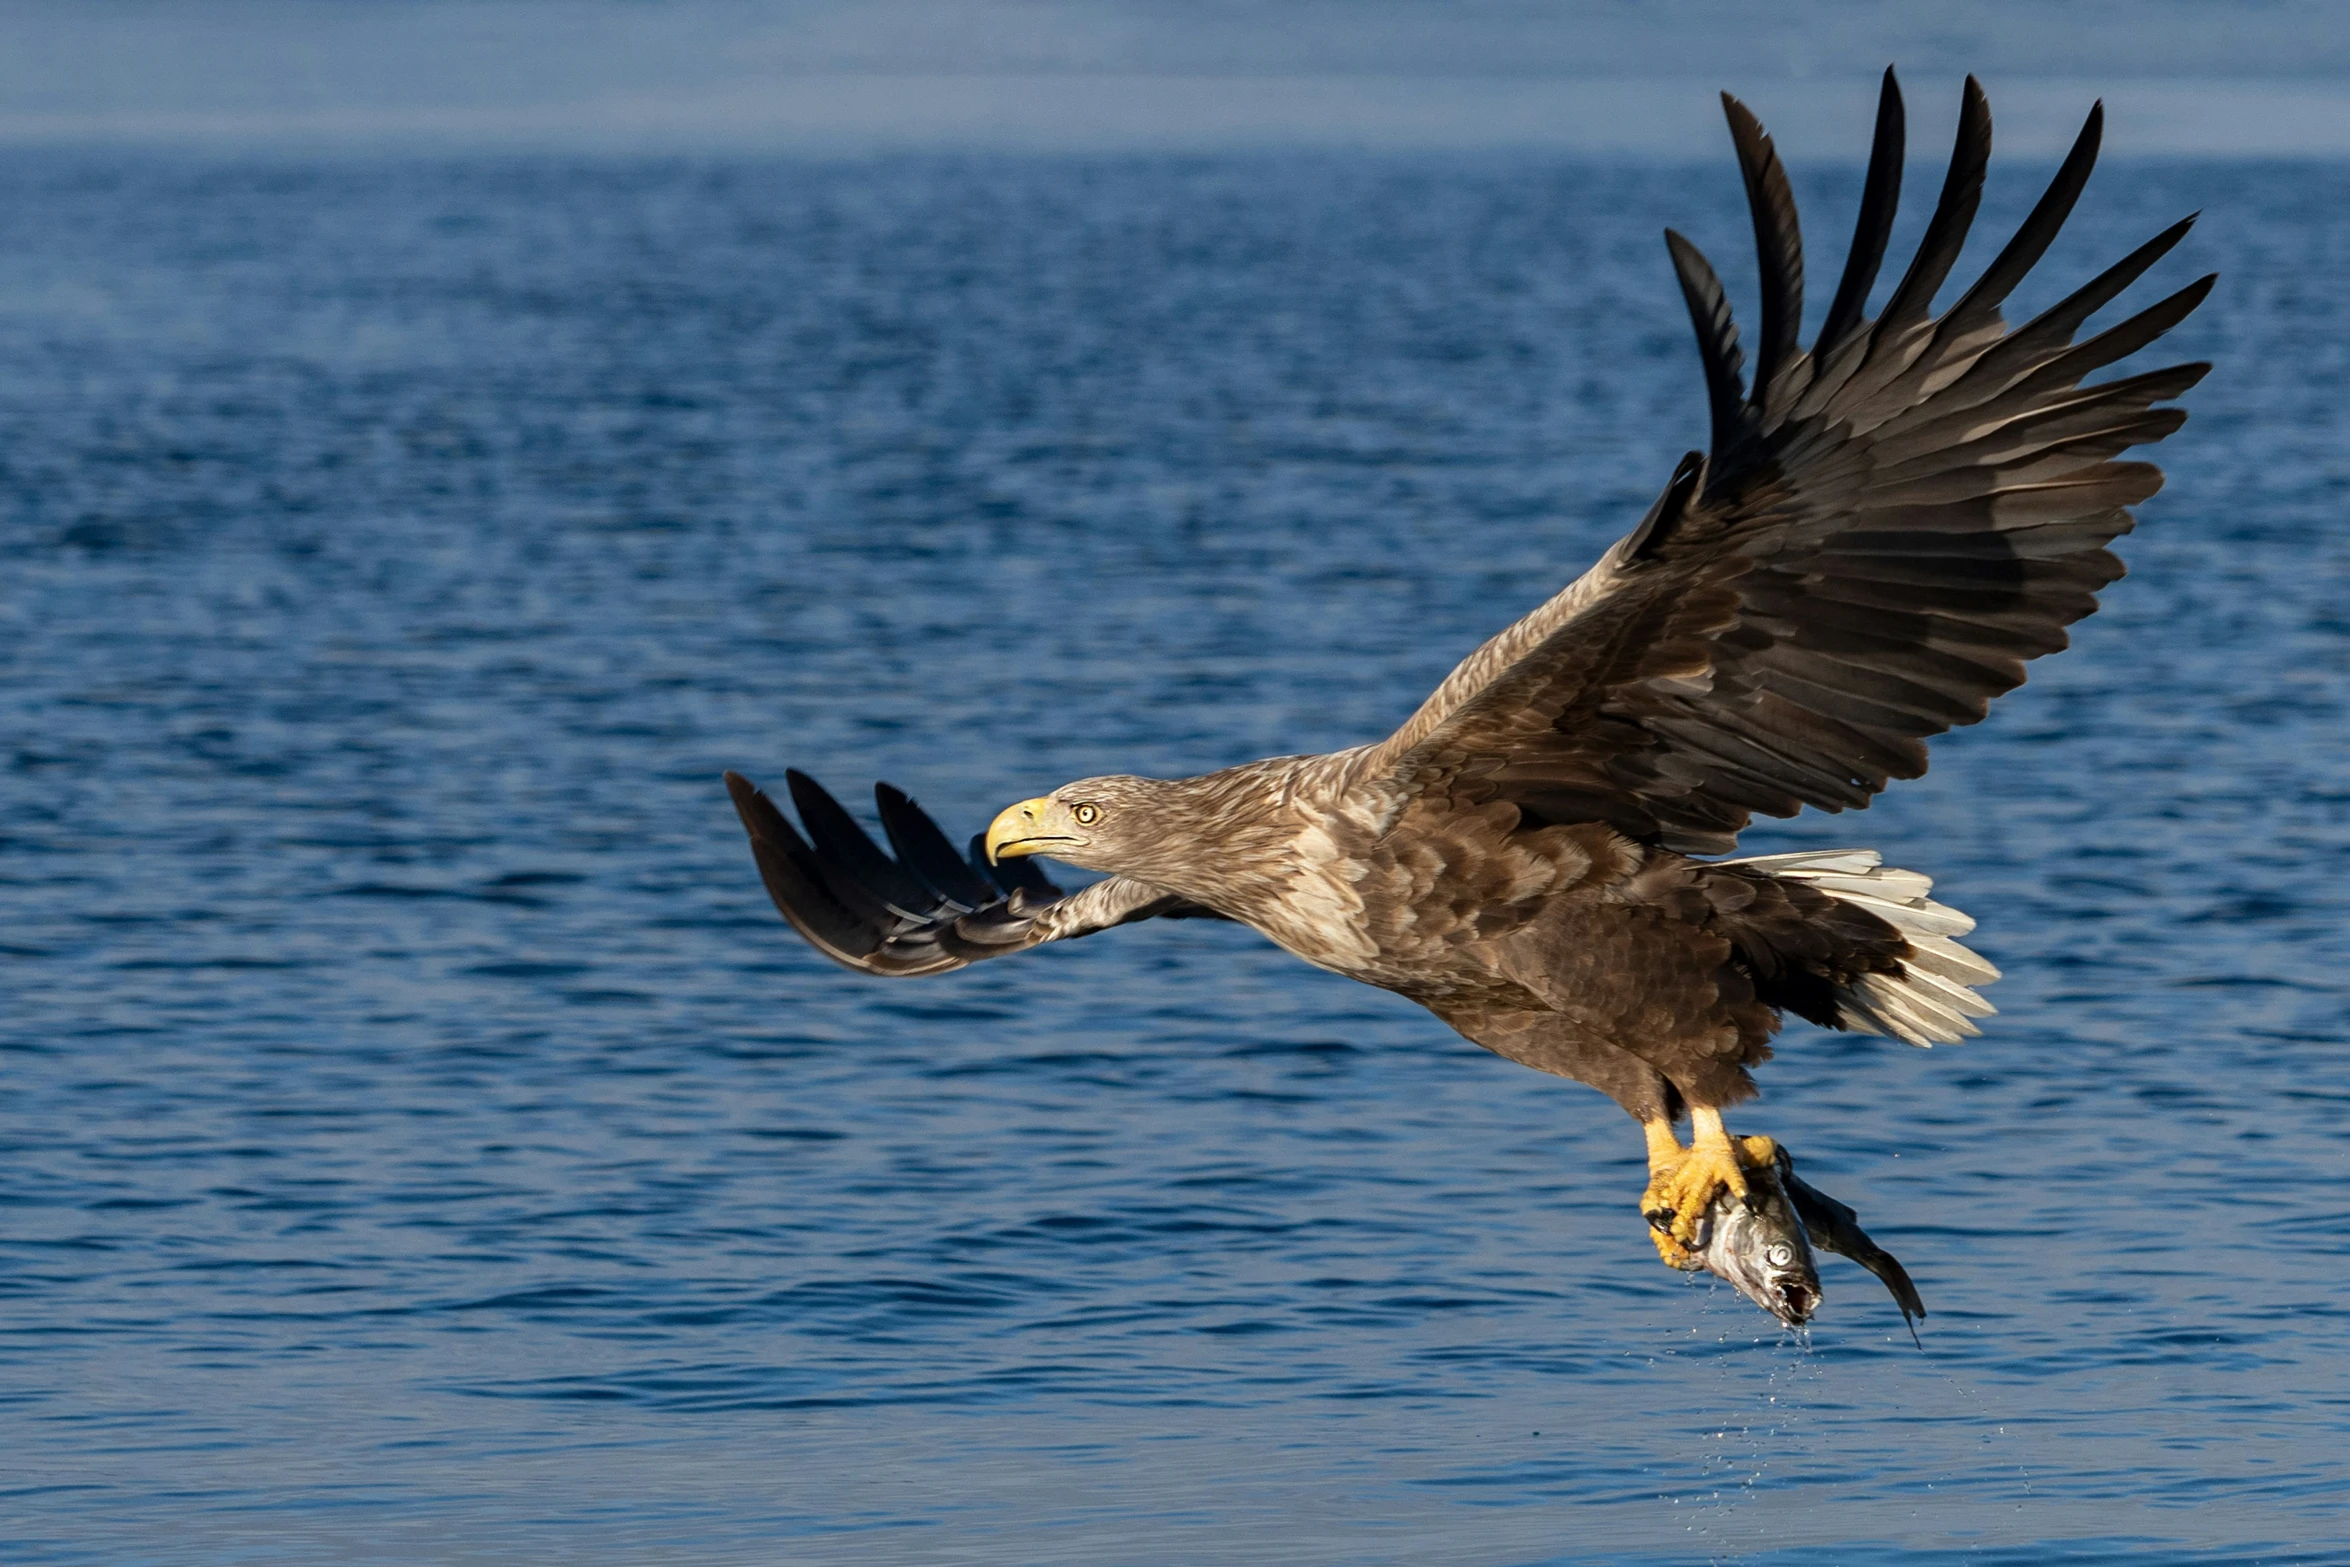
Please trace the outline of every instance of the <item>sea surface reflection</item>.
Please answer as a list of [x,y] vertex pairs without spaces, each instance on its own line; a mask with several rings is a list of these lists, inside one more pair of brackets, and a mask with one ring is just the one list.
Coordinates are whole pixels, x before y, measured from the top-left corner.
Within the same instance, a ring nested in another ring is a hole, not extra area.
[[[1921,1353],[1874,1282],[1839,1262],[1809,1341],[1656,1266],[1631,1204],[1643,1181],[1636,1129],[1599,1096],[1483,1055],[1407,1004],[1306,968],[1232,927],[1148,926],[954,977],[897,985],[841,974],[791,938],[763,899],[717,774],[894,780],[962,832],[1008,801],[1091,771],[1185,772],[1385,733],[1465,649],[1578,571],[1704,437],[1700,380],[1657,230],[1684,226],[1745,286],[1734,168],[1626,169],[1508,157],[948,160],[186,159],[54,152],[0,167],[0,705],[6,733],[0,1531],[10,1561],[1399,1562],[2350,1560],[2350,1314],[2339,1287],[2350,1149],[2350,759],[2347,755],[2350,169],[2112,164],[2026,306],[2194,207],[2207,216],[2163,277],[2226,276],[2175,346],[2215,361],[2105,614],[1878,810],[1758,832],[1752,848],[1862,842],[1934,875],[2008,973],[1987,1038],[1933,1054],[1796,1027],[1751,1112],[1911,1265],[1933,1310]],[[1846,231],[1857,171],[1802,176],[1816,245]],[[2034,172],[1997,170],[1989,225],[2021,215]]]

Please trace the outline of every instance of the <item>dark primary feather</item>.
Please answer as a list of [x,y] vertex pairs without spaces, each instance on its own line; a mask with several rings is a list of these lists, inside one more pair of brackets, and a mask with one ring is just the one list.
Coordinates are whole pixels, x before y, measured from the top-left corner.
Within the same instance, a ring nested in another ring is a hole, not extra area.
[[2071,213],[2092,172],[2101,144],[2103,113],[2102,102],[2095,103],[2057,175],[2009,243],[1946,316],[1942,330],[1957,336],[1996,319],[1998,306],[2040,260]]
[[1772,402],[1774,384],[1796,357],[1801,324],[1804,274],[1800,229],[1788,179],[1774,146],[1751,111],[1726,92],[1721,96],[1740,164],[1753,221],[1762,301],[1761,327],[1754,373],[1755,402],[1766,410]]
[[790,924],[823,953],[851,966],[861,966],[880,943],[880,927],[843,903],[830,888],[813,849],[787,821],[769,797],[740,775],[729,771],[724,779],[752,844],[755,859],[771,898]]
[[1879,330],[1902,329],[1926,318],[1934,296],[1958,258],[1979,206],[1991,149],[1991,123],[1986,95],[1971,74],[1965,81],[1956,139],[1941,195],[1913,261],[1879,317]]
[[1825,362],[1862,321],[1869,292],[1873,286],[1887,248],[1897,210],[1905,156],[1905,108],[1893,70],[1888,68],[1882,81],[1877,120],[1862,199],[1844,272],[1813,349],[1814,357]]
[[1677,232],[1667,229],[1665,239],[1701,349],[1711,420],[1711,449],[1717,454],[1733,449],[1748,430],[1750,421],[1744,399],[1743,358],[1725,291],[1711,265],[1697,248]]
[[968,863],[915,801],[887,784],[876,785],[877,809],[897,858],[884,851],[830,794],[804,773],[787,769],[787,786],[807,832],[804,837],[766,794],[737,772],[723,775],[770,896],[787,921],[818,950],[843,965],[875,975],[906,976],[939,972],[1141,919],[1211,917],[1205,909],[1145,884],[1117,877],[1066,895],[1026,859],[989,866],[976,846]]
[[1627,541],[1627,555],[1634,559],[1647,558],[1670,537],[1686,517],[1706,470],[1704,454],[1690,451],[1680,462],[1666,488]]
[[2193,363],[2087,386],[2082,377],[2148,344],[2196,307],[2213,283],[2207,277],[2078,345],[2072,334],[2185,234],[2180,223],[2023,327],[2008,332],[1998,309],[2072,211],[2096,156],[2102,114],[2094,112],[2044,196],[1983,276],[1939,319],[1929,314],[1977,212],[1991,142],[1988,102],[1970,77],[1949,172],[1919,249],[1876,321],[1864,309],[1896,203],[1903,115],[1889,72],[1852,256],[1812,356],[1790,348],[1802,277],[1793,208],[1771,140],[1733,99],[1728,114],[1747,182],[1764,282],[1765,323],[1754,388],[1739,385],[1737,331],[1710,265],[1677,233],[1667,239],[1698,336],[1714,430],[1702,490],[1686,501],[1687,464],[1649,519],[1582,582],[1471,657],[1398,735],[1366,753],[1356,772],[1419,798],[1513,802],[1539,822],[1603,821],[1634,838],[1689,853],[1726,852],[1752,814],[1863,807],[1891,779],[1925,771],[1924,738],[1983,718],[1990,700],[2024,680],[2024,661],[2056,649],[2123,566],[2103,547],[2133,524],[2128,509],[2160,488],[2159,469],[2114,459],[2179,427],[2184,411],[2157,405],[2186,391],[2209,367]]
[[917,876],[959,912],[968,913],[1000,901],[1005,890],[987,877],[983,854],[968,861],[958,854],[935,822],[906,795],[886,783],[875,784],[877,808],[886,832],[902,866]]
[[828,793],[802,772],[787,769],[786,784],[813,846],[814,863],[833,872],[826,877],[827,884],[847,907],[873,921],[918,920],[935,913],[941,902],[938,894],[888,856]]

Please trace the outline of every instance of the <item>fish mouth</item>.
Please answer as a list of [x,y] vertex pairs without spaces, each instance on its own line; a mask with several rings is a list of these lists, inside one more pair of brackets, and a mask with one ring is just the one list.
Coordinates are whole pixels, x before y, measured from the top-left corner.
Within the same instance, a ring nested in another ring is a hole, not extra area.
[[1788,1327],[1801,1327],[1806,1325],[1820,1303],[1820,1294],[1802,1282],[1789,1280],[1770,1289],[1772,1313]]

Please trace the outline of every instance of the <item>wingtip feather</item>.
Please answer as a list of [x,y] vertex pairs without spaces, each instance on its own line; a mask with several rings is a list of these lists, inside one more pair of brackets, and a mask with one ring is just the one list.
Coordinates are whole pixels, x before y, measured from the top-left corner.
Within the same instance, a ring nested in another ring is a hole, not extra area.
[[1890,63],[1883,76],[1862,200],[1856,216],[1853,237],[1839,285],[1814,346],[1814,356],[1823,361],[1852,335],[1865,318],[1867,298],[1880,270],[1898,208],[1906,148],[1906,109],[1894,68]]

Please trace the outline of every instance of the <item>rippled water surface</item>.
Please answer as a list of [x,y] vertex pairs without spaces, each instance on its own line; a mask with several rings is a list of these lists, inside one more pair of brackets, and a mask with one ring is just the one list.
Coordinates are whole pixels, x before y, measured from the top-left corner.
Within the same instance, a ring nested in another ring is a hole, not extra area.
[[[1599,1095],[1486,1056],[1407,1003],[1307,969],[1234,927],[1148,926],[921,983],[852,977],[800,947],[764,902],[717,773],[897,781],[963,833],[1008,801],[1095,770],[1183,772],[1382,734],[1474,642],[1581,568],[1703,436],[1699,376],[1656,231],[1680,223],[1744,279],[1733,170],[1612,169],[1523,160],[193,161],[47,152],[0,168],[0,657],[5,659],[0,1555],[17,1562],[636,1560],[1019,1563],[2350,1560],[2350,1231],[2346,456],[2350,170],[2109,166],[2027,305],[2192,207],[2206,220],[2162,277],[2226,276],[2177,348],[2216,360],[2104,615],[1875,812],[1757,832],[1751,846],[1862,842],[1935,876],[2009,974],[1986,1039],[1931,1054],[1794,1027],[1743,1124],[1778,1134],[1912,1266],[1933,1312],[1918,1350],[1874,1281],[1836,1260],[1809,1340],[1657,1266],[1632,1205],[1643,1179],[1637,1129]],[[1825,168],[1800,181],[1829,277],[1857,179]],[[2007,168],[1989,208],[2012,220],[2034,182]]]

